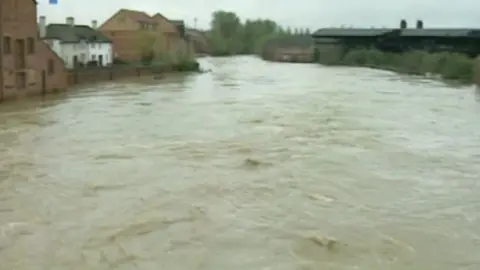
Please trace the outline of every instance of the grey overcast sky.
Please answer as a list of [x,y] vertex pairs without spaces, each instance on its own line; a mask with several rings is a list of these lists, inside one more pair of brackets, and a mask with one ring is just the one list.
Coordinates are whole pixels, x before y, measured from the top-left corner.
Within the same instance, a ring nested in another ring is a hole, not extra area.
[[411,26],[418,19],[423,19],[425,27],[463,27],[480,28],[480,17],[477,12],[480,8],[480,0],[380,0],[296,0],[292,1],[280,0],[159,0],[58,0],[58,5],[49,5],[47,0],[38,0],[38,15],[46,15],[48,23],[63,23],[68,16],[74,16],[77,24],[90,24],[91,20],[97,19],[100,24],[120,8],[125,8],[145,11],[150,14],[158,12],[171,19],[183,19],[189,26],[193,26],[196,17],[197,19],[197,26],[204,29],[208,27],[212,12],[221,9],[235,12],[243,20],[247,18],[268,18],[276,21],[284,26],[308,28],[314,30],[318,28],[344,25],[362,27],[396,27],[401,19],[406,19]]

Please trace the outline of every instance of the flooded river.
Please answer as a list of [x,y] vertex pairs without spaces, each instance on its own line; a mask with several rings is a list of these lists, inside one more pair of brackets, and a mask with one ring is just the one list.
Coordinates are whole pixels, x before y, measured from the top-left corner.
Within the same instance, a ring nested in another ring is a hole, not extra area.
[[451,88],[440,83],[373,70],[353,68],[328,68],[315,65],[266,63],[251,57],[201,59],[211,73],[174,76],[158,81],[136,81],[111,83],[43,100],[1,104],[0,112],[0,270],[87,270],[114,269],[169,270],[206,269],[210,270],[243,269],[307,270],[311,269],[424,270],[480,269],[480,102],[475,88]]

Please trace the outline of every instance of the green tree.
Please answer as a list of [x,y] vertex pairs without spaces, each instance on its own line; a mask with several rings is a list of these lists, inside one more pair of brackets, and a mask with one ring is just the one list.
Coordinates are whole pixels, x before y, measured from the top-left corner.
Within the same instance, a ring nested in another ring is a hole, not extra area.
[[290,36],[293,35],[293,32],[291,28],[289,26],[286,30],[286,34]]
[[293,36],[291,28],[283,28],[274,21],[267,19],[248,19],[243,23],[234,12],[220,10],[213,13],[210,30],[207,32],[207,36],[212,54],[218,56],[224,56],[240,54],[250,54],[261,53],[265,44],[270,40],[278,37]]
[[240,53],[243,49],[242,42],[242,38],[243,26],[239,18],[235,13],[227,11],[215,11],[212,15],[211,28],[209,32],[209,38],[211,42],[212,48],[212,53],[218,55],[232,55]]
[[276,22],[269,20],[258,19],[256,20],[247,20],[244,25],[244,34],[243,38],[244,48],[244,53],[253,53],[258,52],[259,49],[266,40],[265,38],[274,35],[278,36],[283,34],[283,30]]

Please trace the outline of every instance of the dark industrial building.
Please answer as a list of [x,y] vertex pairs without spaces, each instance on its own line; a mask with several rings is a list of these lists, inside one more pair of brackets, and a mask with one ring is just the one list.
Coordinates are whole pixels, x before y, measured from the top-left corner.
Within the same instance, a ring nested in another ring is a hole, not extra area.
[[340,45],[346,49],[376,49],[386,52],[395,52],[400,53],[415,50],[419,50],[431,52],[455,52],[465,54],[471,57],[475,57],[480,54],[480,29],[430,28],[425,28],[422,21],[417,21],[415,28],[408,28],[406,21],[402,19],[399,28],[325,28],[317,30],[313,35],[313,37],[317,46],[326,45]]

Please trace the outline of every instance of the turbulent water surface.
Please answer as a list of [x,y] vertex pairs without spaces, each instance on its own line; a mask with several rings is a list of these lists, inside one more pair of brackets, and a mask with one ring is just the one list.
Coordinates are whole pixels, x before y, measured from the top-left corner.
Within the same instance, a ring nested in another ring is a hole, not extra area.
[[213,69],[211,73],[167,77],[159,81],[151,80],[109,83],[94,88],[73,90],[67,96],[2,104],[0,110],[0,270],[122,269],[206,269],[210,270],[259,269],[291,270],[304,269],[427,270],[480,269],[480,103],[476,89],[448,87],[440,83],[373,70],[353,68],[328,68],[315,65],[266,63],[251,57],[202,59],[202,66]]

